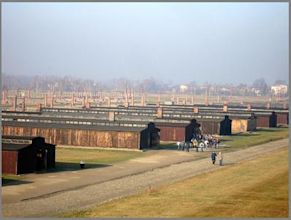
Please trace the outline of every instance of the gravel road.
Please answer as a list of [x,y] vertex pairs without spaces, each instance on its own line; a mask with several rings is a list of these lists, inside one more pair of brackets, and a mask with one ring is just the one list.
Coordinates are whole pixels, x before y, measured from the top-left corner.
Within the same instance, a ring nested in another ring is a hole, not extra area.
[[[75,210],[81,210],[87,208],[118,198],[138,193],[150,188],[154,188],[163,185],[175,182],[207,172],[213,171],[217,169],[223,169],[241,161],[255,158],[259,155],[266,154],[284,147],[288,146],[288,139],[284,139],[252,147],[242,150],[224,154],[224,166],[212,165],[210,158],[203,159],[187,162],[182,162],[158,168],[150,167],[150,169],[138,173],[134,173],[131,175],[121,176],[117,178],[83,187],[71,188],[67,190],[34,198],[27,199],[23,201],[11,202],[2,204],[2,214],[6,217],[52,217],[64,212]],[[131,162],[134,163],[138,163],[138,158]]]

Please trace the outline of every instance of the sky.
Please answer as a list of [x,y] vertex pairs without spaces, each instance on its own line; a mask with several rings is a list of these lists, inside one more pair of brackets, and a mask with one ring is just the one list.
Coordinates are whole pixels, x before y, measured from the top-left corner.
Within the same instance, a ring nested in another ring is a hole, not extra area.
[[115,78],[124,78],[139,80],[152,77],[158,80],[174,83],[185,83],[193,81],[200,83],[226,83],[230,84],[251,83],[256,79],[263,78],[270,84],[279,79],[288,81],[289,65],[289,35],[288,31],[289,25],[288,3],[283,3],[2,3],[2,73],[9,75],[46,75],[71,76],[96,80],[109,80]]

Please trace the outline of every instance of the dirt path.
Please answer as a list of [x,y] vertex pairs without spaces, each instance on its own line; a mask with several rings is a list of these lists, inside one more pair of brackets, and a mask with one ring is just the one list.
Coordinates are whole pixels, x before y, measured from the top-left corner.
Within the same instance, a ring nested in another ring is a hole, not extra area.
[[[80,182],[80,176],[68,175],[70,181],[66,182],[64,175],[58,183],[48,183],[47,186],[51,185],[61,185],[65,189],[55,191],[51,193],[34,194],[37,195],[23,198],[29,194],[25,192],[40,191],[36,184],[34,189],[32,184],[27,184],[19,185],[18,187],[26,185],[26,190],[16,192],[12,201],[8,199],[12,192],[12,188],[2,187],[2,194],[7,201],[3,198],[2,210],[3,216],[10,216],[35,217],[40,216],[44,217],[49,216],[55,216],[63,212],[87,208],[117,198],[130,195],[165,184],[167,184],[200,174],[229,166],[234,163],[254,158],[259,155],[265,154],[280,148],[288,146],[288,139],[284,139],[233,152],[224,154],[225,165],[221,167],[210,163],[210,158],[201,159],[192,161],[200,153],[194,152],[189,153],[173,151],[174,152],[164,152],[150,158],[138,158],[115,166],[94,170],[87,170],[81,174],[83,177],[96,172],[100,174],[102,171],[104,176],[99,176],[100,181],[86,182],[82,185],[74,185],[73,182]],[[15,200],[15,197],[22,195],[21,200]],[[43,181],[48,180],[50,176],[44,176]],[[38,184],[43,183],[39,179]],[[43,188],[47,187],[44,184]]]

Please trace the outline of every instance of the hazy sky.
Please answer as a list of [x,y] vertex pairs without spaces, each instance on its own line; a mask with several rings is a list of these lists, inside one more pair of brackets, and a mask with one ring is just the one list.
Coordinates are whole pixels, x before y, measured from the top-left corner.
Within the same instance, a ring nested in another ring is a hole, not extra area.
[[34,75],[39,74],[84,77],[96,80],[124,77],[131,79],[140,79],[152,77],[167,81],[183,83],[191,81],[202,82],[252,83],[257,78],[264,77],[268,83],[272,83],[277,79],[288,80],[288,67],[289,63],[288,52],[288,3],[2,3],[2,73],[11,74],[27,74]]

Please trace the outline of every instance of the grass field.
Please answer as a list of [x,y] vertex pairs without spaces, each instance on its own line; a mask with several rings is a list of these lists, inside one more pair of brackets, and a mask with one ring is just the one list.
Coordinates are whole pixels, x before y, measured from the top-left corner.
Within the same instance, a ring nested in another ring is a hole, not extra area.
[[64,217],[288,217],[288,151],[287,147],[271,154],[266,155],[250,161],[245,161],[235,165],[227,167],[180,182],[155,189],[149,190],[144,193],[110,202],[86,211],[65,214]]
[[3,186],[16,183],[16,182],[21,181],[22,177],[21,179],[21,176],[18,175],[2,174],[2,186]]
[[222,144],[225,144],[224,150],[230,152],[228,151],[233,151],[239,149],[247,148],[248,147],[265,143],[289,137],[289,130],[286,126],[281,128],[258,128],[256,132],[246,133],[236,134],[229,136],[224,136],[221,138]]
[[112,164],[138,157],[141,157],[147,155],[142,152],[132,151],[103,150],[93,149],[68,148],[56,148],[56,161],[58,162],[73,163],[79,163],[81,159],[82,160],[87,163],[92,164]]

